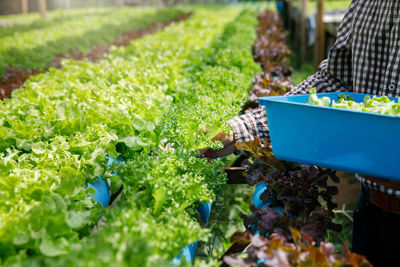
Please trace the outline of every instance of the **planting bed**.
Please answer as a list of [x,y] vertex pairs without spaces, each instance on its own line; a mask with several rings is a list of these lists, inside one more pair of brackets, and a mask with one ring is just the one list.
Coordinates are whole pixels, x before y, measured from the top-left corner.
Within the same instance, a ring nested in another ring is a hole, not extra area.
[[[38,20],[29,25],[20,25],[0,30],[0,40],[4,41],[0,48],[0,100],[10,96],[13,90],[20,88],[29,77],[42,72],[50,67],[62,68],[61,62],[62,58],[81,60],[86,58],[90,61],[94,61],[109,52],[111,46],[126,46],[133,40],[166,27],[171,23],[186,19],[190,14],[177,9],[164,10],[156,12],[151,9],[141,9],[137,8],[126,11],[115,10],[110,12],[104,9],[97,9],[84,13],[80,11],[71,11],[67,14],[57,14],[46,20]],[[106,20],[102,22],[115,21],[115,25],[110,24],[98,25],[99,29],[95,30],[90,26],[94,21],[98,22],[100,17]],[[17,43],[24,42],[25,46],[19,47],[13,45]],[[76,27],[84,29],[75,30],[65,29],[69,27]],[[53,39],[55,34],[58,39],[47,41],[46,36]],[[74,25],[68,25],[74,19]],[[30,42],[25,42],[27,38]]]

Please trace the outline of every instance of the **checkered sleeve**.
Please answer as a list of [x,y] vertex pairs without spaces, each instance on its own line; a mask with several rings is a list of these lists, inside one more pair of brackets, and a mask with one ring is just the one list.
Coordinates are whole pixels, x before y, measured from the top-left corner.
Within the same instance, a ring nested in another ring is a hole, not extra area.
[[307,94],[311,88],[315,88],[317,93],[333,92],[342,91],[352,91],[352,86],[344,83],[339,79],[334,76],[328,71],[328,67],[329,59],[325,60],[320,64],[319,69],[316,73],[309,77],[291,90],[285,95],[290,95]]
[[255,109],[247,110],[243,115],[235,117],[228,121],[228,124],[232,127],[233,131],[233,135],[236,142],[247,142],[253,140],[257,137],[263,140],[269,138],[269,133],[265,108],[263,105]]

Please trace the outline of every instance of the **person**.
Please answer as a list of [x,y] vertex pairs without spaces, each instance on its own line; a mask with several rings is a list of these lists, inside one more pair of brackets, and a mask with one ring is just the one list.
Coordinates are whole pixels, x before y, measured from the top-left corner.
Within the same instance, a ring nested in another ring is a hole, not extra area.
[[[310,88],[315,88],[317,93],[339,91],[391,96],[399,97],[400,90],[400,0],[353,0],[350,5],[339,27],[336,41],[329,54],[328,58],[321,63],[318,71],[290,91],[287,95],[307,94]],[[367,256],[368,260],[375,266],[398,266],[397,260],[400,249],[400,183],[372,177],[355,176],[362,184],[362,191],[358,207],[354,212],[352,251]],[[215,138],[223,143],[224,148],[216,151],[209,149],[205,149],[199,152],[210,158],[219,157],[234,152],[236,142],[250,141],[257,137],[264,140],[269,138],[265,107],[260,107],[253,110],[249,110],[243,115],[233,118],[228,122],[232,128],[232,132],[227,134],[223,133]]]

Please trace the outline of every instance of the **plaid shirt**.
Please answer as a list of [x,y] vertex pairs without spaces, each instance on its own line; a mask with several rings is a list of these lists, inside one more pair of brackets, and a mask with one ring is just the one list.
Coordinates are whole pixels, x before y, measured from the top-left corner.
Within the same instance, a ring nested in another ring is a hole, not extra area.
[[[288,95],[301,94],[306,94],[310,88],[315,87],[317,93],[343,91],[378,95],[399,96],[400,90],[400,0],[353,0],[348,9],[339,28],[336,41],[329,54],[328,58],[321,63],[318,72],[308,78],[288,93]],[[261,139],[269,138],[265,109],[263,106],[256,109],[247,111],[244,115],[231,119],[228,123],[232,126],[234,138],[238,142],[249,141],[257,137]],[[378,186],[381,191],[388,193],[390,188]],[[366,186],[371,187],[367,182],[363,181]]]

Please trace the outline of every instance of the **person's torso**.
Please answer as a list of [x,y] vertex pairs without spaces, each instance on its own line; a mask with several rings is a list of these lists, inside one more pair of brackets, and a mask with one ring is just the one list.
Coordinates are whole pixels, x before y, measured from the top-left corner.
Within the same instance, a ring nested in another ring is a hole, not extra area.
[[400,0],[359,0],[353,17],[351,46],[353,91],[357,93],[363,93],[392,96],[400,96],[400,37]]

